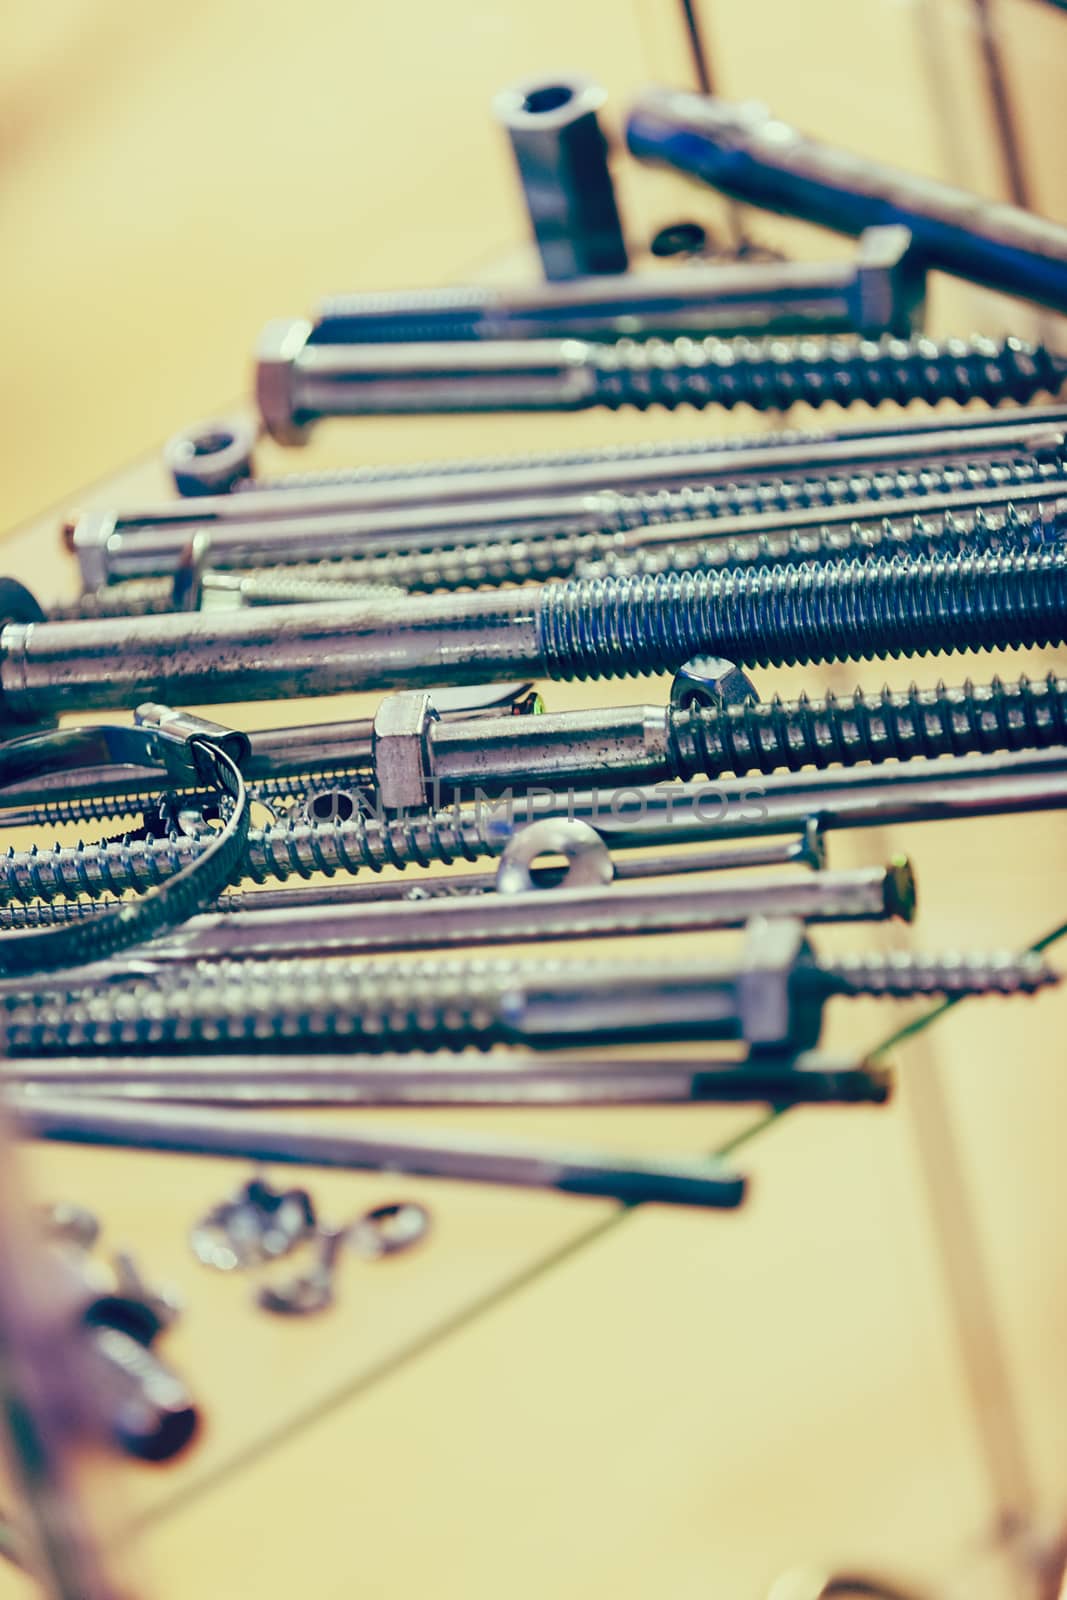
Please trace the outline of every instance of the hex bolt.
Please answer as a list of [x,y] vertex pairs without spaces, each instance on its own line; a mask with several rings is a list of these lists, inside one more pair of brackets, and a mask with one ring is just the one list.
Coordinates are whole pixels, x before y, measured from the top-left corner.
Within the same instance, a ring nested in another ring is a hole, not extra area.
[[602,345],[574,339],[391,345],[313,345],[311,322],[290,320],[268,324],[257,351],[257,397],[263,423],[272,436],[286,444],[304,443],[310,423],[327,416],[638,408],[748,404],[758,410],[787,410],[795,404],[935,404],[943,400],[1025,403],[1042,391],[1057,395],[1067,375],[1067,360],[1044,347],[1012,338],[997,342],[977,336],[938,343],[924,337],[870,341],[845,337],[753,340],[624,340]]
[[612,340],[622,337],[691,336],[809,332],[909,333],[922,306],[924,275],[916,262],[907,230],[874,228],[865,233],[852,263],[755,263],[742,266],[703,266],[650,273],[629,273],[617,280],[582,277],[573,283],[521,290],[462,288],[387,294],[358,294],[329,298],[317,308],[309,341],[313,345],[406,342],[433,343],[464,339],[569,338]]
[[424,687],[534,677],[580,679],[675,671],[696,655],[721,655],[743,667],[1063,643],[1067,626],[1067,551],[1056,546],[1035,552],[989,553],[658,574],[652,577],[576,580],[496,593],[415,597],[382,606],[331,604],[270,607],[230,613],[7,625],[0,629],[0,698],[4,723],[38,722],[64,712],[156,700],[176,705],[317,695],[361,688]]
[[524,81],[499,93],[492,102],[495,116],[508,133],[545,276],[550,282],[626,272],[628,258],[608,161],[608,146],[597,117],[606,100],[606,90],[585,77],[563,75]]
[[1014,206],[988,200],[821,143],[794,130],[757,103],[735,104],[715,97],[665,89],[649,89],[638,99],[627,121],[627,142],[633,155],[668,166],[732,196],[848,234],[857,234],[873,223],[895,222],[910,229],[927,264],[1000,291],[1067,313],[1067,227]]
[[1,1029],[6,1057],[102,1053],[148,1047],[156,1053],[189,1048],[229,1051],[330,1048],[342,1039],[351,1052],[421,1049],[459,1050],[519,1042],[536,1049],[673,1039],[747,1040],[768,1048],[810,1049],[820,1036],[823,1004],[833,995],[893,998],[1031,993],[1059,980],[1041,957],[997,955],[929,957],[907,953],[819,961],[792,921],[751,924],[741,960],[731,965],[674,962],[514,961],[335,962],[310,959],[234,962],[167,971],[162,977],[132,977],[93,990],[74,986],[7,1003]]

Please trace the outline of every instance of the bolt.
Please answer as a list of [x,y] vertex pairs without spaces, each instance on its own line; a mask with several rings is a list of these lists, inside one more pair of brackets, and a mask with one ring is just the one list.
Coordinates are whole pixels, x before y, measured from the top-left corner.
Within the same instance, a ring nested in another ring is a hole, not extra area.
[[[922,305],[924,274],[916,262],[907,229],[874,229],[865,234],[854,262],[798,263],[757,263],[738,266],[707,265],[648,273],[628,273],[614,282],[585,277],[568,284],[522,290],[464,288],[332,297],[318,308],[309,342],[316,345],[569,337],[610,341],[622,336],[701,336],[794,331],[908,334]],[[183,475],[188,479],[188,456],[196,441],[183,434],[174,448],[181,451]],[[216,436],[210,423],[199,436],[201,449]],[[213,492],[214,484],[207,480],[203,492]]]
[[121,1051],[327,1049],[375,1052],[416,1049],[462,1050],[517,1042],[537,1049],[670,1039],[758,1039],[764,1047],[810,1048],[819,1037],[823,1003],[833,995],[887,997],[1030,994],[1059,980],[1040,956],[981,955],[934,958],[909,953],[818,962],[800,937],[780,938],[777,931],[793,924],[756,922],[746,935],[745,955],[740,964],[513,960],[386,962],[307,959],[217,963],[168,971],[161,977],[132,977],[91,990],[72,987],[21,1002],[8,1000],[3,1025],[4,1051],[12,1057]]
[[[534,531],[496,542],[317,561],[241,574],[205,574],[206,588],[236,586],[244,598],[251,587],[275,604],[327,598],[370,603],[407,592],[449,591],[574,576],[626,576],[656,572],[864,558],[873,555],[950,554],[1036,545],[1063,537],[1063,499],[1052,506],[1025,500],[1014,490],[1014,501],[971,510],[908,513],[890,501],[890,515],[879,515],[876,503],[843,504],[834,519],[806,525],[803,512],[793,514],[791,528],[733,535],[726,519],[701,536],[679,518],[611,531],[609,518],[603,531]],[[73,602],[49,608],[50,621],[165,614],[173,610],[170,579],[131,580],[87,592]],[[1037,480],[1053,495],[1061,484]]]
[[1012,338],[997,342],[979,336],[937,343],[924,337],[870,341],[845,337],[753,340],[621,340],[609,345],[571,339],[470,343],[330,346],[310,344],[311,323],[291,320],[267,325],[257,355],[257,394],[263,423],[283,443],[303,442],[309,424],[324,416],[451,412],[577,410],[595,407],[751,406],[758,410],[787,410],[796,404],[868,404],[954,401],[1027,402],[1040,392],[1058,393],[1067,375],[1067,360],[1044,347]]
[[403,605],[353,606],[330,604],[266,608],[217,616],[201,614],[5,626],[0,632],[0,690],[5,721],[39,722],[59,713],[157,699],[175,705],[327,694],[352,689],[437,686],[539,676],[579,679],[674,671],[698,654],[722,655],[740,665],[770,665],[1063,643],[1067,621],[1067,551],[1055,547],[1037,552],[989,553],[660,574],[653,577],[577,580],[503,592],[408,598]]
[[[537,494],[639,488],[701,481],[724,461],[751,455],[758,471],[760,459],[777,452],[803,450],[818,455],[832,445],[862,461],[874,443],[893,444],[932,434],[955,440],[957,453],[969,453],[959,435],[1038,429],[1053,433],[1064,428],[1067,412],[1060,406],[978,414],[960,414],[940,423],[930,418],[877,423],[830,432],[791,430],[748,435],[607,446],[571,451],[537,452],[517,456],[472,458],[370,466],[252,478],[236,484],[236,500],[282,489],[305,501],[319,491],[345,491],[345,504],[367,508],[429,498],[441,500],[499,498],[504,490],[512,494]],[[68,548],[78,519],[74,516],[65,527]],[[204,424],[183,435],[193,442],[201,436]],[[937,454],[937,444],[931,440],[924,453]]]

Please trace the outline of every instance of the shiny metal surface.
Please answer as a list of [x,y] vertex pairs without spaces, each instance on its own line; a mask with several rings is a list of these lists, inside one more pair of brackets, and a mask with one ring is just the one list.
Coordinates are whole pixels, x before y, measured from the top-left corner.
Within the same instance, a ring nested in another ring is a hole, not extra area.
[[587,276],[525,289],[466,288],[333,296],[316,307],[312,340],[318,344],[569,336],[595,339],[682,333],[694,335],[796,331],[908,332],[921,315],[925,276],[914,258],[907,229],[892,227],[867,230],[852,261],[717,263],[629,273],[619,277]]
[[[611,1159],[596,1151],[491,1140],[470,1135],[419,1136],[409,1131],[329,1131],[317,1123],[279,1122],[238,1112],[65,1099],[40,1097],[18,1108],[17,1123],[24,1136],[63,1142],[214,1155],[236,1159],[347,1170],[379,1170],[475,1183],[553,1189],[578,1196],[611,1198],[630,1204],[651,1203],[734,1208],[743,1198],[744,1180],[711,1158],[663,1160]],[[83,1600],[83,1595],[67,1590],[62,1600]]]
[[141,957],[152,962],[190,962],[213,958],[308,954],[346,954],[536,942],[548,939],[605,937],[738,927],[758,916],[795,917],[810,921],[912,919],[915,886],[908,864],[900,861],[886,868],[866,868],[794,877],[748,875],[743,882],[727,887],[715,882],[631,882],[454,899],[207,914],[189,919],[181,930],[143,947]]
[[803,135],[754,101],[740,104],[681,91],[654,88],[645,92],[631,109],[627,127],[628,148],[638,157],[664,163],[735,197],[853,235],[874,223],[894,222],[909,227],[921,256],[930,266],[1067,313],[1067,227],[1015,206],[982,198],[933,179],[870,160]]

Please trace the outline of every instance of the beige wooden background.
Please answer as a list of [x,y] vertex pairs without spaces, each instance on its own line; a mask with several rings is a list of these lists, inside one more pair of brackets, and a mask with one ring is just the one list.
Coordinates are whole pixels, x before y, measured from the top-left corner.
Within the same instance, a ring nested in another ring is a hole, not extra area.
[[[436,1235],[420,1255],[345,1274],[341,1307],[319,1323],[276,1324],[250,1309],[246,1282],[214,1279],[190,1260],[184,1233],[241,1175],[226,1163],[45,1149],[24,1162],[38,1194],[80,1199],[100,1210],[109,1236],[182,1288],[190,1311],[167,1348],[204,1400],[208,1427],[188,1459],[168,1470],[124,1469],[110,1480],[115,1521],[135,1528],[146,1591],[165,1600],[293,1596],[600,1597],[754,1600],[787,1564],[842,1559],[991,1600],[1025,1592],[991,1550],[1005,1492],[1053,1530],[1067,1512],[1067,1302],[1062,1254],[1065,1000],[1054,994],[1026,1005],[972,1004],[899,1053],[903,1089],[888,1112],[798,1112],[738,1158],[754,1178],[751,1204],[731,1218],[649,1211],[609,1229],[610,1208],[557,1198],[332,1175],[313,1179],[323,1213],[339,1218],[398,1192],[432,1204]],[[326,290],[427,283],[525,267],[523,218],[505,147],[487,115],[492,92],[516,77],[565,68],[589,70],[612,90],[614,115],[646,80],[690,81],[675,7],[662,0],[375,6],[312,0],[295,9],[228,0],[164,8],[57,0],[8,15],[0,67],[0,200],[7,231],[0,273],[5,371],[0,521],[25,527],[7,543],[7,567],[51,595],[74,581],[58,555],[57,512],[85,500],[134,502],[163,488],[155,465],[119,472],[175,428],[241,397],[254,333],[269,315],[304,312]],[[1003,181],[987,122],[969,7],[941,0],[721,0],[704,17],[724,91],[762,98],[809,130],[997,194]],[[833,843],[835,864],[877,860],[905,845],[917,863],[923,907],[916,930],[828,931],[823,944],[1022,945],[1064,916],[1066,851],[1056,818],[850,837]],[[755,427],[757,418],[589,417],[331,425],[297,464],[442,455]],[[1032,0],[1000,0],[1028,162],[1040,206],[1067,219],[1061,152],[1067,20]],[[980,1404],[968,1382],[917,1147],[944,1090],[993,1297],[992,1322],[972,1299],[963,1318]],[[751,1113],[706,1111],[479,1116],[478,1126],[632,1148],[704,1150],[739,1129]],[[635,237],[687,213],[722,218],[716,201],[619,161],[620,184]],[[1033,329],[1033,318],[989,295],[936,283],[931,322],[940,331]],[[913,670],[897,665],[762,676],[767,687],[907,683]],[[898,1018],[868,1004],[835,1013],[830,1042],[869,1045]],[[811,255],[849,246],[755,217],[753,231]],[[916,665],[915,676],[989,674],[989,660]],[[1005,1347],[1009,1416],[999,1415],[992,1337]],[[589,703],[589,689],[555,687],[552,705]],[[619,703],[664,692],[653,684],[609,691]],[[993,664],[1009,672],[1041,663],[1023,655]],[[0,1595],[25,1589],[3,1572]]]

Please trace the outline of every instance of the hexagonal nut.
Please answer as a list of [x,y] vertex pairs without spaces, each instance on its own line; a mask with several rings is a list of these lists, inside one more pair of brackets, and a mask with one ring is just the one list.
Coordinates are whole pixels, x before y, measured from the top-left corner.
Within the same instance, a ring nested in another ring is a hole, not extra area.
[[708,655],[691,658],[676,671],[671,688],[671,705],[678,709],[687,709],[696,706],[718,709],[724,706],[760,700],[759,694],[748,676],[732,662]]
[[426,804],[428,783],[431,769],[428,733],[429,724],[439,717],[428,694],[420,691],[407,691],[388,696],[379,707],[374,720],[372,739],[372,749],[379,800],[383,807],[390,810],[423,809]]
[[256,347],[256,396],[263,424],[273,439],[285,445],[301,445],[307,442],[308,430],[296,421],[294,374],[297,360],[312,333],[312,324],[305,319],[282,319],[268,323],[261,335]]
[[164,446],[164,460],[179,494],[188,497],[229,493],[239,483],[252,475],[255,428],[244,418],[209,420],[198,424],[172,437]]

